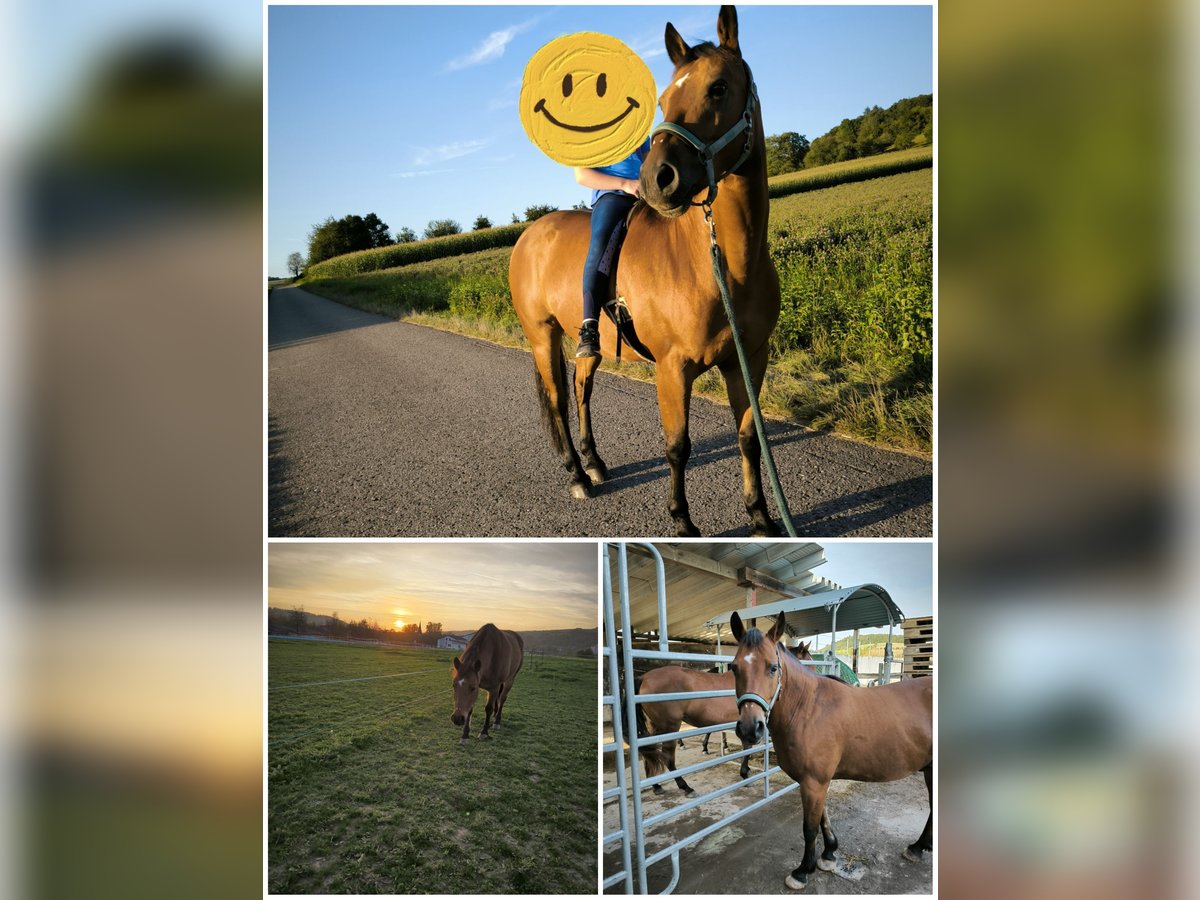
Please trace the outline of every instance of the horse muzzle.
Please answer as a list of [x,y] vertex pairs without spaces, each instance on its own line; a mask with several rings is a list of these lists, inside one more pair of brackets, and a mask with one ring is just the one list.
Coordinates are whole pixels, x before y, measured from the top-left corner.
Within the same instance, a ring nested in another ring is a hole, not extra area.
[[456,712],[452,714],[451,719],[452,723],[456,726],[462,726],[465,721],[465,717],[460,713]]
[[754,716],[748,721],[743,717],[738,720],[735,726],[735,735],[744,742],[755,744],[762,742],[765,737],[766,727],[764,720]]
[[643,166],[639,179],[639,190],[641,198],[662,217],[670,219],[678,218],[690,208],[692,196],[695,192],[681,186],[681,171],[671,162],[664,160],[654,165],[648,160]]

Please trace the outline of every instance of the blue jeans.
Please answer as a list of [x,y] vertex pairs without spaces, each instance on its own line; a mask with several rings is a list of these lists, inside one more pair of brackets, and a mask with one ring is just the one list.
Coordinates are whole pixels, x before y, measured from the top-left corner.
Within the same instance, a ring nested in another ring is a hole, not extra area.
[[605,193],[596,200],[591,213],[591,238],[583,272],[583,317],[585,321],[589,319],[598,320],[602,302],[607,299],[608,276],[597,271],[613,232],[625,219],[637,198],[625,193]]

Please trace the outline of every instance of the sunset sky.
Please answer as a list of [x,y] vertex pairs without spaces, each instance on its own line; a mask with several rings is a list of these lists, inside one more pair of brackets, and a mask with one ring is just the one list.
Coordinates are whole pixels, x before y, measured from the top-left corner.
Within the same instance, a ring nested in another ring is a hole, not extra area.
[[597,552],[595,543],[477,543],[455,542],[387,544],[279,543],[271,545],[269,559],[269,605],[286,609],[301,606],[308,612],[328,615],[337,612],[343,620],[376,619],[381,626],[396,628],[416,622],[441,622],[444,631],[468,631],[490,622],[502,628],[527,631],[597,626]]

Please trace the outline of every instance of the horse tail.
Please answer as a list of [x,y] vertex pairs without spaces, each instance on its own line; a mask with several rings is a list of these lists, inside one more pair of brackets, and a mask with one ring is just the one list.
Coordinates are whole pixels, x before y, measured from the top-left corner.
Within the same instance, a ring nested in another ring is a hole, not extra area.
[[[556,423],[556,412],[539,369],[535,362],[534,369],[535,391],[537,395],[542,422],[544,427],[549,433],[557,453],[564,454],[569,450],[564,444],[563,435]],[[559,340],[551,340],[549,349],[550,357],[550,367],[554,375],[558,406],[557,414],[563,422],[568,421],[567,396],[567,381],[566,362]]]
[[[663,752],[661,744],[653,744],[639,749],[639,754],[645,762],[647,777],[652,777],[667,771],[667,759]],[[635,704],[637,723],[637,737],[644,737],[653,733],[650,729],[644,704]],[[640,680],[635,687],[635,693],[640,693]]]

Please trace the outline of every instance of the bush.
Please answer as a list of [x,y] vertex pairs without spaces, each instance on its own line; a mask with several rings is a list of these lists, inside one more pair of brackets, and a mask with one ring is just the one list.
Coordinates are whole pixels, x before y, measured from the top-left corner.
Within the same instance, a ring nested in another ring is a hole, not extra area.
[[434,220],[428,223],[424,231],[424,237],[427,239],[448,236],[458,234],[462,232],[462,227],[457,221],[450,219],[444,219],[440,220]]
[[419,241],[401,243],[388,247],[362,251],[333,258],[308,267],[305,274],[307,279],[337,278],[438,259],[472,253],[483,250],[514,245],[528,224],[522,223],[478,231]]
[[473,230],[481,230],[493,227],[493,223],[485,215],[479,215],[475,220],[473,226]]
[[525,222],[532,222],[545,215],[552,212],[557,211],[558,207],[550,205],[534,205],[526,208],[525,213]]
[[478,318],[505,325],[515,325],[519,324],[512,302],[507,276],[503,274],[476,273],[465,275],[451,287],[449,295],[449,308],[451,313],[466,318]]

